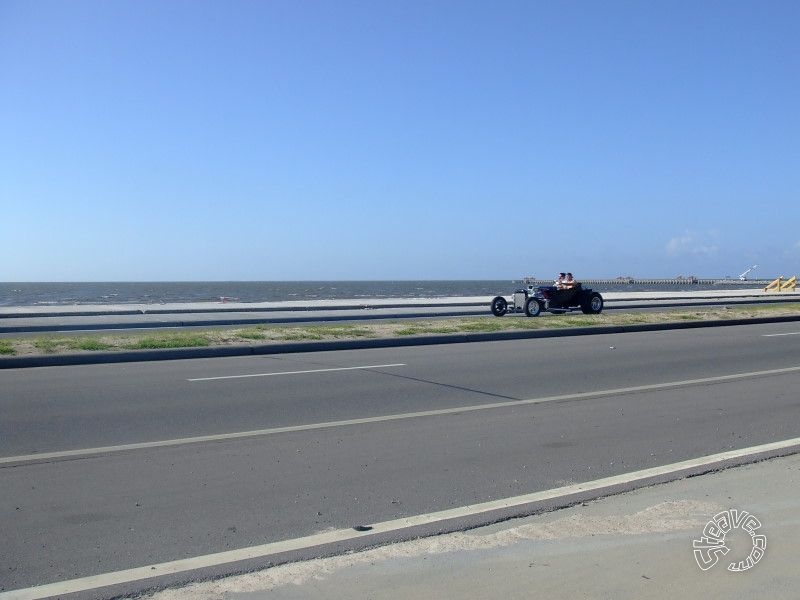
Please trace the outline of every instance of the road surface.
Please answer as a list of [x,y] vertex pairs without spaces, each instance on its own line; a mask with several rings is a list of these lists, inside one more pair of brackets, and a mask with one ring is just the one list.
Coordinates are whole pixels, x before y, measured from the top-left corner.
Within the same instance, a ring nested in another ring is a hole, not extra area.
[[[726,451],[800,436],[800,326],[791,323],[489,343],[237,358],[24,369],[0,372],[0,487],[1,491],[0,590],[8,591],[261,544],[524,494]],[[188,438],[217,436],[203,441]]]

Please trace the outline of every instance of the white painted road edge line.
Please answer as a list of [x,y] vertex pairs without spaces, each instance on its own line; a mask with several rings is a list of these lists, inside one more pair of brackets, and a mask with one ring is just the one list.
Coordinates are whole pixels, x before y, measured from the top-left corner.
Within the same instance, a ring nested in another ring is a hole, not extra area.
[[0,593],[0,600],[35,600],[143,580],[155,577],[211,567],[334,543],[339,543],[370,535],[388,533],[404,529],[516,507],[579,493],[597,490],[679,472],[683,470],[713,465],[728,460],[789,448],[800,444],[800,437],[787,440],[725,452],[586,482],[518,496],[372,524],[368,532],[360,533],[351,528],[331,531],[293,539],[162,563]]
[[763,337],[777,337],[795,335],[800,335],[800,332],[791,332],[789,333],[768,334],[765,334],[761,336]]
[[667,390],[687,386],[729,382],[754,377],[788,374],[800,372],[800,366],[785,368],[734,374],[697,379],[570,394],[459,407],[352,419],[263,429],[257,430],[219,434],[110,446],[3,457],[0,457],[0,466],[12,464],[16,466],[29,462],[38,462],[145,449],[169,447],[206,442],[214,442],[285,433],[395,421],[399,420],[456,414],[486,410],[506,408],[544,403],[594,399],[609,396]]
[[310,370],[265,373],[209,377],[188,379],[186,381],[193,382],[233,379],[257,377],[264,377],[284,375],[292,375],[355,370],[364,370],[382,368],[408,366],[403,363],[397,363],[395,364],[373,365],[348,367],[330,368]]

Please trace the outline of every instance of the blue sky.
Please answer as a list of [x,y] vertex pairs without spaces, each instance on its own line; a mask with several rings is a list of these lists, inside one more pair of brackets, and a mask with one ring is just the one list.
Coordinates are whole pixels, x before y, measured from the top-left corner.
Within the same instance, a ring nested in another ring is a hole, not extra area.
[[755,275],[767,277],[800,272],[800,35],[800,2],[481,2],[413,1],[113,2],[1,0],[0,17],[0,281],[403,279],[501,279],[532,275],[546,278],[561,269],[592,277],[733,276],[757,263]]

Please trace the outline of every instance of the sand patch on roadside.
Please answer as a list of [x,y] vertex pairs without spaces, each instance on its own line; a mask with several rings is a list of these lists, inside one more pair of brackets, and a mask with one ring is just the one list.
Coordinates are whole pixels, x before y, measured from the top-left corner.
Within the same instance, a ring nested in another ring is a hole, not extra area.
[[602,535],[630,536],[696,530],[707,522],[709,514],[714,514],[722,508],[712,503],[686,500],[663,502],[631,514],[603,515],[570,514],[559,518],[551,519],[556,513],[530,518],[510,521],[523,523],[490,533],[482,533],[481,529],[412,540],[339,556],[282,565],[256,572],[159,592],[151,597],[155,600],[220,600],[228,594],[268,591],[289,584],[300,585],[313,579],[322,579],[342,569],[363,564],[372,564],[392,559],[412,558],[453,552],[478,551],[511,546],[529,540],[554,540]]

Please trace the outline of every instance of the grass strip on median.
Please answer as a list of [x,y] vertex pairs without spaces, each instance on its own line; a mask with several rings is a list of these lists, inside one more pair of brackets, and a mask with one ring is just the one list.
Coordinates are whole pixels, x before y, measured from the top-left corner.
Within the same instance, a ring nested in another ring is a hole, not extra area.
[[212,340],[210,335],[205,333],[167,333],[169,334],[151,335],[144,337],[139,337],[133,336],[126,341],[119,345],[119,348],[132,350],[151,349],[162,349],[204,347],[212,344]]
[[410,321],[374,321],[348,324],[284,325],[259,325],[242,328],[218,328],[187,332],[110,334],[106,333],[44,336],[32,338],[7,338],[0,340],[0,356],[30,356],[46,354],[152,349],[162,349],[262,344],[298,341],[345,340],[371,338],[384,338],[525,330],[556,329],[599,326],[617,326],[695,321],[720,321],[775,316],[800,316],[800,303],[770,305],[728,307],[724,306],[687,310],[668,310],[653,312],[552,315],[536,318],[528,318],[518,315],[497,318],[492,316],[480,317],[446,318]]

